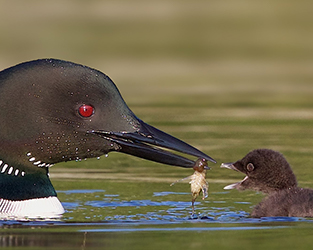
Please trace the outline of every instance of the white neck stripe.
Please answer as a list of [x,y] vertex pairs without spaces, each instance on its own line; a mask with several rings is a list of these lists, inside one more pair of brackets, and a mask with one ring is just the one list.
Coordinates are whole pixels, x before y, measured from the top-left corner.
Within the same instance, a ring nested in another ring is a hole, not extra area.
[[33,153],[29,152],[25,155],[30,159],[27,160],[33,163],[33,165],[34,165],[38,167],[50,167],[54,165],[52,164],[48,164],[44,162],[40,162],[42,161],[36,159],[36,157],[32,156],[32,154]]
[[2,161],[4,160],[0,160],[0,174],[6,174],[14,176],[19,176],[19,173],[21,177],[25,176],[25,172],[23,171],[21,171],[17,168],[12,167],[14,166],[10,166],[6,163]]

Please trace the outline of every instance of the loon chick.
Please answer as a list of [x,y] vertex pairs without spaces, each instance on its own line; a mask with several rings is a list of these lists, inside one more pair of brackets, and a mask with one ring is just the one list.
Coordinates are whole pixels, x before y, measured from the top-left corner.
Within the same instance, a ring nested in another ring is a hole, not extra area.
[[224,189],[235,189],[242,190],[249,189],[263,192],[268,195],[253,210],[251,214],[252,217],[273,217],[278,216],[301,217],[313,217],[313,189],[298,188],[296,178],[288,162],[281,153],[268,149],[257,149],[250,152],[242,159],[234,163],[223,163],[221,167],[238,171],[246,174],[246,177],[240,182],[226,186]]
[[162,149],[169,149],[215,162],[212,158],[186,143],[155,128],[138,119],[128,107],[122,98],[116,86],[108,76],[97,70],[71,62],[54,59],[41,59],[22,63],[0,72],[0,216],[5,218],[34,217],[53,217],[62,214],[64,210],[49,179],[49,167],[59,162],[95,157],[115,151],[170,165],[192,168],[194,161]]

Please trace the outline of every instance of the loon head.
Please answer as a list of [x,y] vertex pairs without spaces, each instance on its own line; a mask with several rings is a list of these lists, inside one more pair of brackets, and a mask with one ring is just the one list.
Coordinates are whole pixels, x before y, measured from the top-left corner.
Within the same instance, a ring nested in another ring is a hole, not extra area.
[[250,152],[245,156],[241,159],[233,163],[223,163],[220,167],[230,169],[244,173],[246,176],[242,181],[232,184],[228,185],[223,189],[231,189],[244,190],[248,189],[262,192],[268,194],[270,194],[277,191],[295,187],[297,186],[297,182],[296,177],[293,172],[290,165],[282,154],[276,151],[269,149],[255,149]]
[[192,168],[195,162],[189,159],[171,152],[167,149],[183,153],[215,162],[212,158],[188,144],[145,123],[134,115],[125,103],[113,81],[106,75],[99,71],[85,66],[65,61],[53,59],[42,59],[19,64],[0,72],[0,214],[35,216],[40,213],[55,214],[61,214],[65,211],[56,197],[56,193],[49,179],[48,168],[54,164],[60,162],[96,157],[115,151],[170,165]]

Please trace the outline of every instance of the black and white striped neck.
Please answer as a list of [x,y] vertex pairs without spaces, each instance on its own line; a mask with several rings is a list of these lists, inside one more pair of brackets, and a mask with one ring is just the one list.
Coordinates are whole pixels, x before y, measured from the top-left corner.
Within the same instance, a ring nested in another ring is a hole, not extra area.
[[63,206],[58,199],[55,191],[49,179],[49,170],[47,167],[31,166],[33,167],[15,164],[11,164],[2,159],[0,161],[0,219],[25,219],[40,218],[44,219],[53,218],[59,218],[64,212]]

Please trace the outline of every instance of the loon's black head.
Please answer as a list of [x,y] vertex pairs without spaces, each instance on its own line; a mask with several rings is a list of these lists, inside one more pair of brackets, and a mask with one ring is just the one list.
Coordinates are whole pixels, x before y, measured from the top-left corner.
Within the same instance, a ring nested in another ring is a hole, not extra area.
[[[162,163],[184,167],[193,167],[194,161],[172,153],[161,148],[174,150],[215,162],[213,159],[191,146],[145,123],[136,117],[125,103],[116,87],[110,78],[101,72],[91,68],[73,63],[54,59],[43,59],[20,64],[0,72],[0,206],[0,214],[3,209],[1,201],[15,201],[53,197],[57,196],[48,178],[48,167],[55,163],[99,156],[114,151],[118,151]],[[13,205],[8,211],[14,211]]]
[[247,176],[240,182],[229,185],[223,188],[226,189],[235,189],[242,190],[249,189],[259,191],[266,193],[271,193],[276,191],[294,187],[298,186],[297,184],[296,178],[289,164],[282,154],[276,151],[268,149],[257,149],[250,152],[244,157],[234,163],[223,163],[221,167],[235,170],[243,173]]

